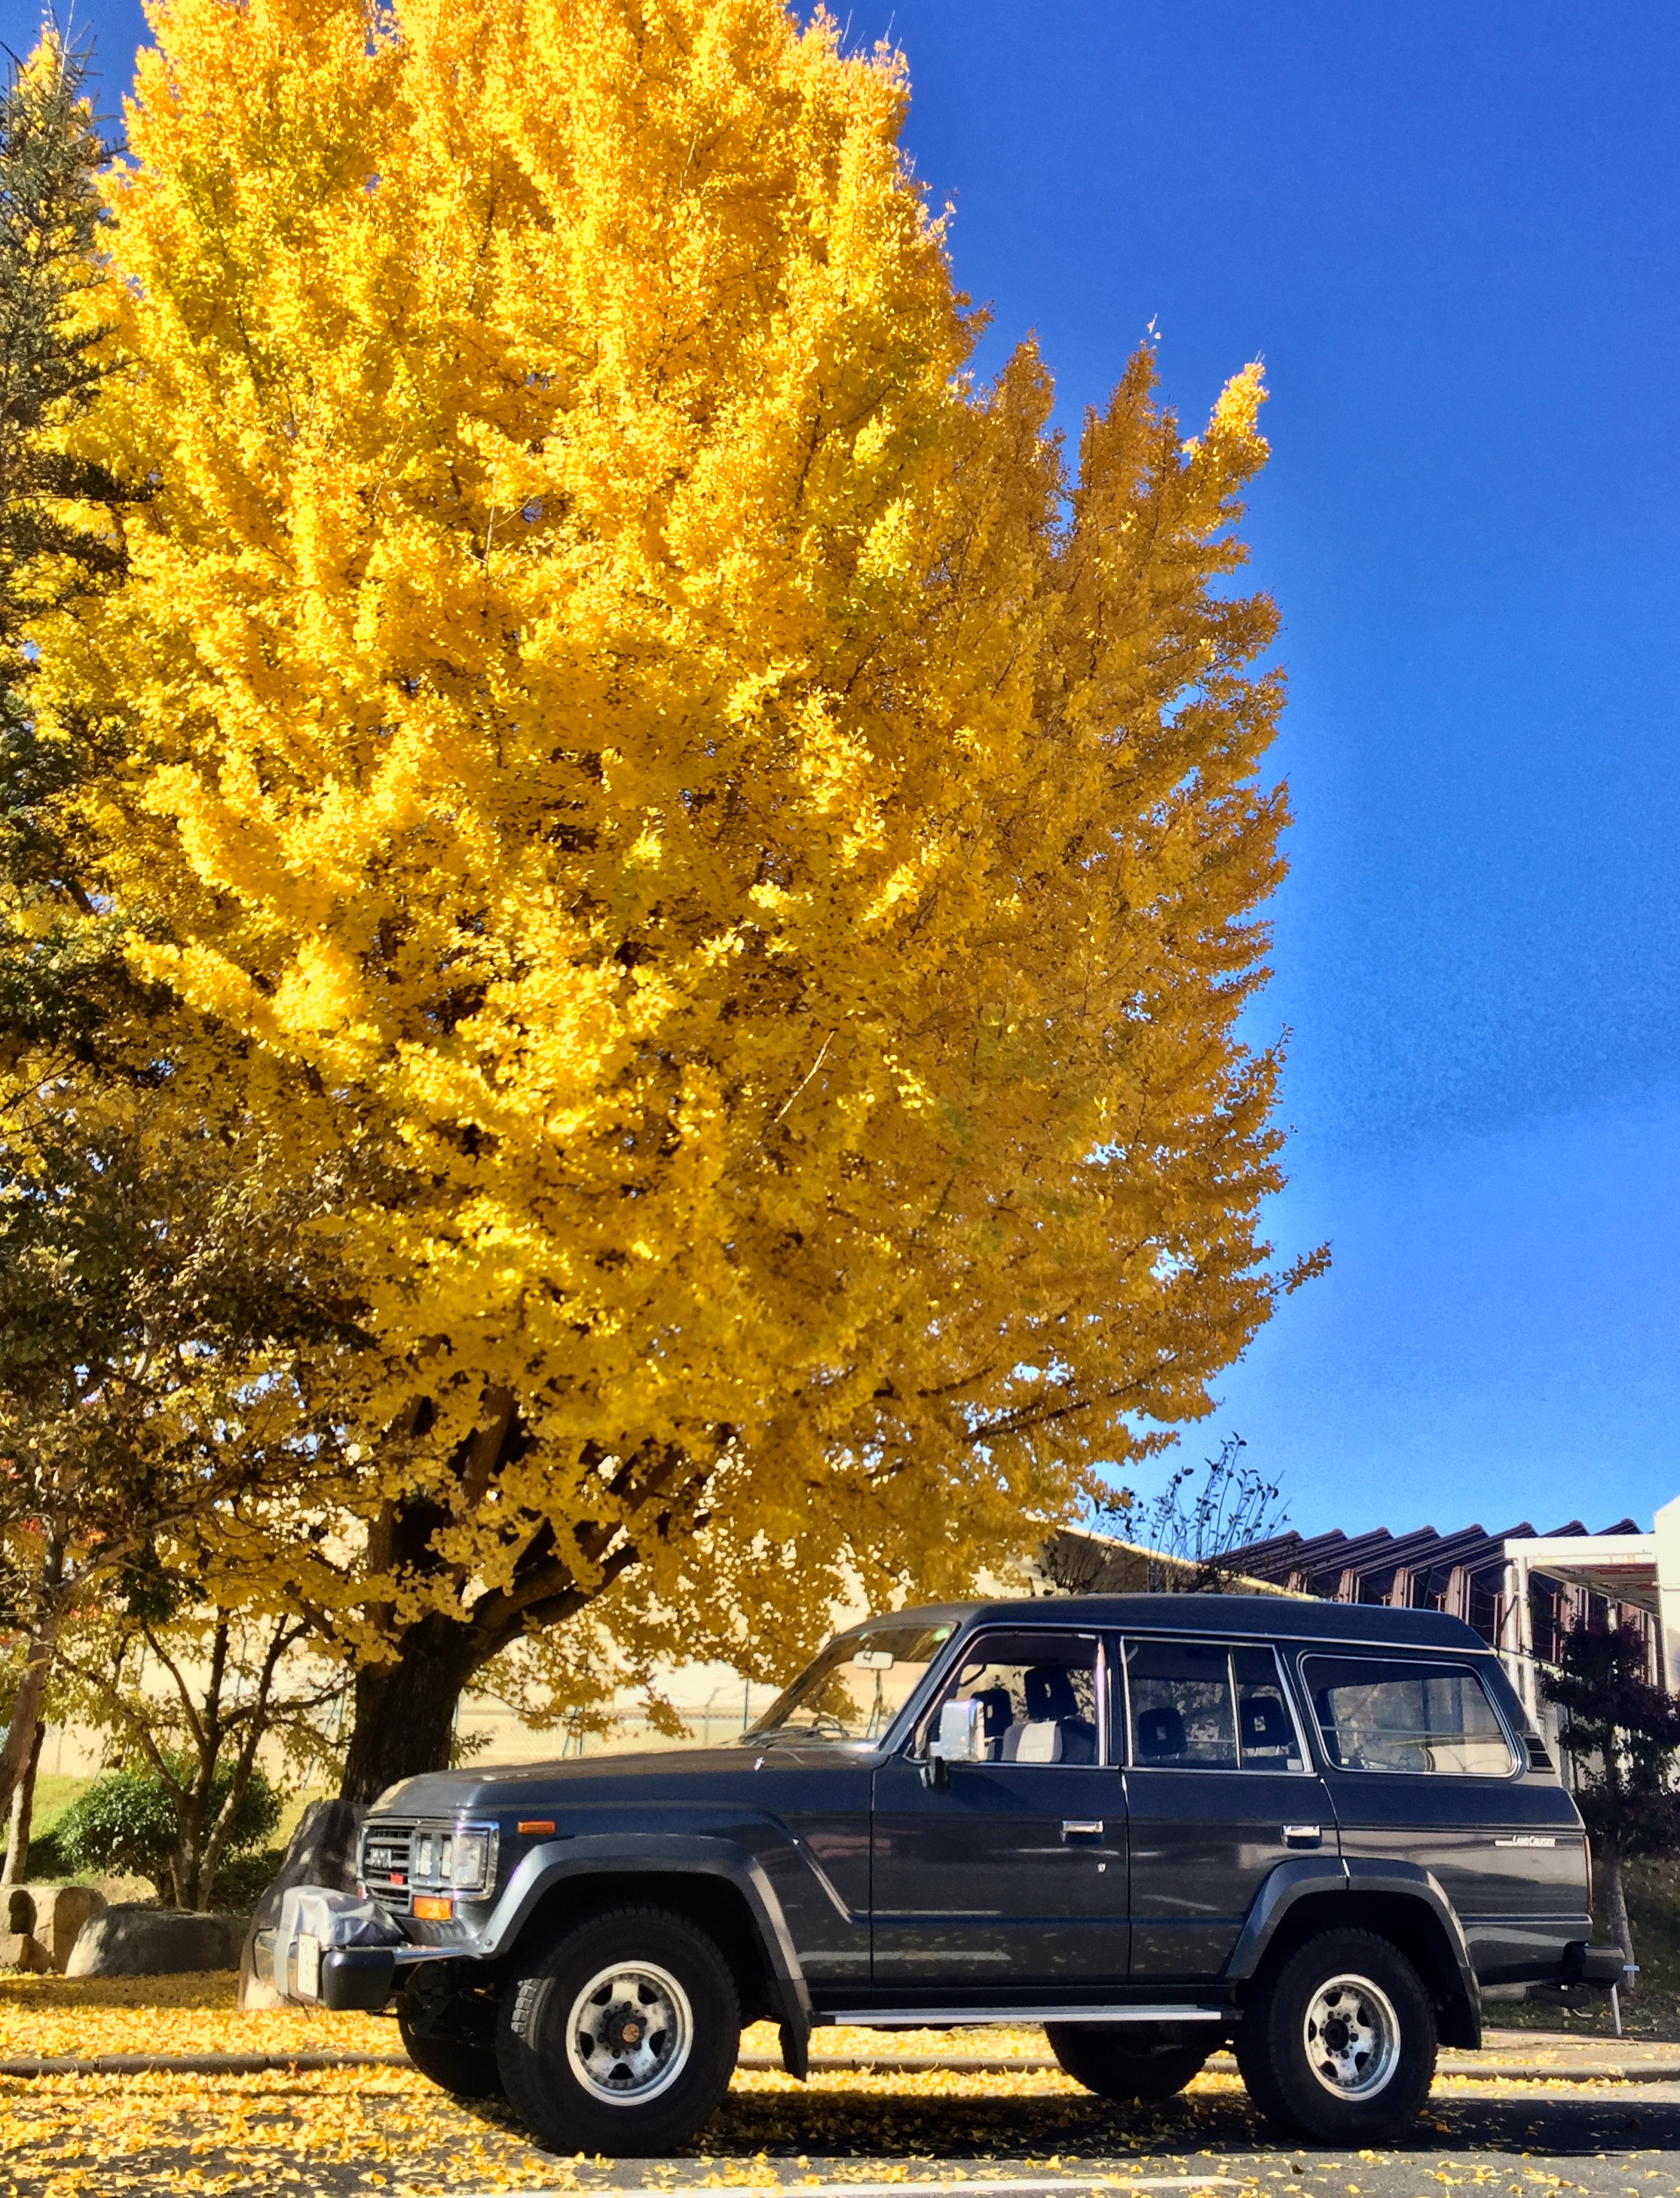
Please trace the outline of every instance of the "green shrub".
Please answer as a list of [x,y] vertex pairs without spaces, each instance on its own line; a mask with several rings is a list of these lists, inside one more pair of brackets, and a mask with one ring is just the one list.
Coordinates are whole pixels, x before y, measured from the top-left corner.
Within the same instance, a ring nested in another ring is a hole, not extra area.
[[285,1858],[284,1848],[269,1846],[224,1860],[218,1869],[210,1904],[217,1911],[247,1916],[277,1875]]
[[26,1864],[26,1876],[30,1882],[41,1883],[63,1881],[75,1876],[76,1868],[65,1852],[55,1825],[51,1830],[30,1837]]
[[[171,1891],[171,1860],[181,1837],[177,1808],[172,1797],[155,1774],[119,1771],[104,1774],[63,1812],[52,1830],[50,1842],[72,1872],[132,1874],[149,1879],[166,1898]],[[254,1770],[235,1811],[223,1854],[227,1862],[264,1844],[281,1820],[281,1799],[260,1769]],[[210,1817],[220,1809],[231,1784],[231,1772],[220,1772],[211,1786]]]

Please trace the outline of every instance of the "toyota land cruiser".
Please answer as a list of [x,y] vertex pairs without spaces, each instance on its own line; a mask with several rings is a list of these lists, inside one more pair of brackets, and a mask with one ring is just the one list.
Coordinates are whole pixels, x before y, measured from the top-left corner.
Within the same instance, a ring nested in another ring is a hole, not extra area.
[[1110,2100],[1160,2100],[1186,2085],[1216,2046],[1229,2040],[1254,2103],[1282,2131],[1341,2146],[1378,2143],[1418,2113],[1441,2044],[1478,2045],[1484,1998],[1614,1981],[1621,1952],[1590,1945],[1589,1863],[1580,1817],[1497,1660],[1468,1626],[1441,1614],[1265,1597],[1142,1596],[934,1607],[871,1619],[834,1640],[735,1745],[417,1776],[381,1795],[363,1829],[358,1895],[295,1887],[259,1960],[286,1995],[338,2008],[394,2008],[410,2054],[428,2077],[463,2097],[503,2092],[533,2137],[553,2149],[637,2154],[680,2149],[727,2090],[743,2024],[770,2018],[797,2077],[816,2026],[946,2027],[1002,2021],[1040,2023],[1067,2073]]

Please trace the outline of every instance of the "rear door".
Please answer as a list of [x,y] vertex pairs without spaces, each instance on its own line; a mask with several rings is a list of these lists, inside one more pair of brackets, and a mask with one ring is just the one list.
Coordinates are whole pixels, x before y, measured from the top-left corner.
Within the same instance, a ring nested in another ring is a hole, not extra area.
[[1136,1636],[1125,1640],[1117,1673],[1116,1722],[1129,1736],[1125,1776],[1128,1806],[1132,1979],[1138,1981],[1208,1980],[1222,1974],[1259,1887],[1277,1862],[1334,1846],[1334,1830],[1322,1780],[1312,1769],[1271,1647]]
[[[874,1980],[877,1986],[916,1987],[934,1996],[950,1987],[997,1989],[1120,1984],[1127,1973],[1125,1807],[1123,1784],[1108,1743],[1105,1656],[1097,1633],[1042,1629],[979,1632],[925,1714],[908,1748],[877,1770],[873,1833]],[[978,1700],[982,1706],[987,1760],[951,1764],[944,1789],[923,1782],[924,1749],[945,1702]]]
[[1328,1788],[1345,1858],[1413,1863],[1432,1872],[1462,1921],[1475,1971],[1485,1983],[1516,1981],[1555,1968],[1562,1943],[1587,1933],[1584,1835],[1572,1802],[1552,1775],[1529,1773],[1526,1749],[1508,1731],[1474,1658],[1308,1651],[1299,1660],[1305,1695],[1318,1730]]

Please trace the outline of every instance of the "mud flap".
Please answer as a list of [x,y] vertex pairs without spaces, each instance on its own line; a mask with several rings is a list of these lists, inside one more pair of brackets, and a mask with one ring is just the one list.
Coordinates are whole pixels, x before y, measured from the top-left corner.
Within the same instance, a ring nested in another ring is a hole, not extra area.
[[797,2081],[804,2082],[808,2077],[809,2025],[802,2021],[796,2022],[783,2021],[779,2026],[779,2042],[784,2070]]

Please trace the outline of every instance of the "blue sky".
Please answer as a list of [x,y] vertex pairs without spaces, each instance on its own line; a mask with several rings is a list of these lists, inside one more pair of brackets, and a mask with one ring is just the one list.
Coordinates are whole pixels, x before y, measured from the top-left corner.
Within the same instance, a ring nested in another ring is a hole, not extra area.
[[[1194,427],[1225,375],[1256,355],[1267,363],[1274,459],[1250,515],[1254,578],[1278,598],[1293,698],[1276,760],[1293,789],[1293,875],[1277,905],[1276,974],[1258,1026],[1290,1027],[1291,1183],[1271,1221],[1280,1248],[1331,1241],[1333,1271],[1287,1303],[1188,1444],[1238,1429],[1306,1529],[1642,1517],[1680,1488],[1680,717],[1674,658],[1680,561],[1680,9],[1634,0],[1594,10],[1534,0],[1380,8],[1370,0],[852,0],[851,43],[892,32],[914,81],[907,144],[936,199],[952,198],[957,276],[995,314],[983,364],[1032,329],[1056,376],[1065,423],[1101,398],[1152,319],[1166,391]],[[125,0],[80,0],[114,104],[140,25]],[[35,6],[0,0],[0,33],[15,48],[33,35]]]

